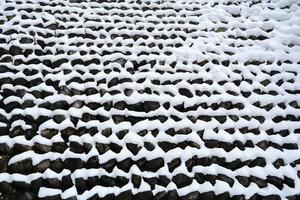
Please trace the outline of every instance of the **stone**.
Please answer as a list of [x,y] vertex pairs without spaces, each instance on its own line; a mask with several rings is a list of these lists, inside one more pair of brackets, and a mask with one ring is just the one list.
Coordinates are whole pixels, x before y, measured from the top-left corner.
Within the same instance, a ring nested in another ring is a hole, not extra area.
[[68,169],[72,171],[72,172],[76,170],[76,169],[80,169],[83,168],[84,164],[84,163],[81,159],[77,158],[69,158],[65,159],[65,160],[63,165],[65,169]]
[[127,158],[117,163],[117,167],[122,170],[126,172],[130,172],[129,171],[133,163],[133,160],[131,158]]
[[88,159],[85,164],[85,168],[89,169],[92,168],[98,168],[100,167],[99,158],[97,155],[95,156],[93,156]]
[[5,155],[6,154],[11,154],[12,149],[5,143],[1,143],[0,146],[0,154],[4,155],[3,154]]
[[135,188],[139,188],[141,183],[141,176],[133,174],[132,173],[131,180],[134,187]]
[[154,196],[154,200],[161,200],[165,199],[166,193],[165,191],[161,191],[163,192],[159,192]]
[[199,192],[192,192],[188,193],[188,194],[183,196],[178,199],[182,200],[198,200],[200,195]]
[[153,101],[146,101],[143,103],[145,112],[148,112],[158,109],[160,106],[159,102]]
[[8,165],[9,157],[8,155],[0,155],[0,174],[2,172],[6,172],[7,170]]
[[100,181],[103,182],[106,187],[108,187],[106,186],[112,187],[116,185],[116,182],[114,178],[104,175],[102,177],[101,175]]
[[65,142],[55,142],[52,144],[52,148],[53,152],[57,152],[62,153],[67,149],[67,146]]
[[169,171],[172,172],[179,166],[180,166],[181,162],[181,159],[179,158],[175,158],[177,159],[174,159],[170,162],[168,164]]
[[5,181],[1,181],[3,182],[0,182],[0,193],[14,193],[14,188],[12,184]]
[[29,192],[26,192],[22,194],[21,195],[19,199],[20,200],[33,200],[35,197],[33,193]]
[[19,152],[20,153],[28,151],[29,151],[33,148],[30,146],[25,145],[18,143],[16,143],[15,145],[14,143],[13,150],[15,153]]
[[22,160],[18,162],[14,163],[9,166],[9,168],[12,172],[24,174],[28,174],[32,173],[33,169],[32,162],[31,158],[27,158],[27,159]]
[[122,192],[118,195],[116,196],[115,200],[132,200],[133,198],[133,194],[132,196],[131,190],[127,190],[127,191]]
[[37,172],[43,172],[50,167],[51,161],[47,159],[48,160],[44,160],[40,162],[40,163],[35,166],[34,167],[34,171]]
[[51,146],[46,145],[35,142],[34,144],[34,148],[41,152],[42,153],[46,153],[50,151],[51,151]]
[[88,190],[88,188],[87,181],[82,178],[76,178],[75,180],[76,188],[79,190],[83,191]]
[[248,177],[244,176],[238,176],[234,177],[239,181],[239,183],[243,185],[244,187],[248,187],[250,183],[250,179]]
[[41,131],[41,134],[42,136],[47,138],[50,139],[55,135],[58,134],[58,130],[54,129],[45,129]]
[[176,190],[171,190],[167,192],[167,200],[178,200],[178,195]]
[[191,184],[193,180],[191,180],[193,179],[183,174],[177,174],[175,177],[174,175],[172,181],[176,184],[178,188],[181,188]]
[[147,200],[153,200],[153,195],[151,191],[147,191],[143,192],[140,192],[134,195],[134,200],[142,200],[140,199]]
[[58,173],[62,171],[63,165],[63,163],[61,159],[55,159],[57,160],[53,160],[50,165],[51,170],[52,170]]

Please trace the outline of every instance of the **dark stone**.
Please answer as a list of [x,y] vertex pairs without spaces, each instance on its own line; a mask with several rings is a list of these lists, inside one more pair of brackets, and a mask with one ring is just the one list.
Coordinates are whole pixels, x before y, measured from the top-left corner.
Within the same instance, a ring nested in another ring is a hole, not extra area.
[[74,171],[77,169],[79,169],[83,168],[84,164],[84,162],[79,158],[67,158],[64,162],[64,168],[69,169],[73,172]]
[[177,200],[178,199],[178,195],[176,190],[170,190],[172,191],[168,191],[167,194],[167,200]]
[[14,143],[13,150],[15,153],[20,152],[18,153],[29,151],[33,148],[30,146],[25,145],[17,143],[15,145]]
[[134,200],[142,200],[140,199],[147,200],[153,200],[153,195],[151,191],[144,191],[146,192],[141,192],[137,193],[134,197]]
[[53,196],[49,196],[42,198],[38,199],[41,200],[61,200],[61,196],[60,195],[57,195]]
[[126,190],[128,191],[121,192],[118,196],[117,195],[115,199],[118,200],[132,200],[133,198],[133,194],[132,196],[131,190]]
[[204,174],[200,173],[195,173],[195,177],[196,181],[200,184],[203,184],[205,182],[205,178]]
[[258,185],[258,187],[262,188],[267,187],[267,181],[264,180],[260,178],[253,176],[250,177],[251,182],[253,182]]
[[108,161],[107,162],[100,165],[100,167],[105,169],[106,171],[111,172],[115,166],[116,165],[116,161],[117,160],[113,159]]
[[92,149],[93,145],[89,143],[84,143],[83,145],[84,151],[86,154],[89,153],[90,150]]
[[62,183],[63,182],[56,178],[52,178],[50,179],[46,179],[48,184],[51,188],[60,188]]
[[40,162],[40,163],[35,166],[34,167],[34,171],[37,172],[43,172],[48,168],[50,167],[51,161],[47,159],[48,160],[44,160]]
[[35,148],[39,151],[43,153],[47,153],[47,152],[51,151],[51,146],[45,145],[38,143],[34,143],[34,148]]
[[275,186],[280,190],[284,189],[283,188],[283,184],[285,182],[281,179],[275,176],[267,176],[267,181]]
[[141,183],[141,177],[138,175],[132,174],[131,180],[135,188],[139,188]]
[[193,95],[190,90],[189,90],[185,88],[180,88],[179,91],[180,94],[189,98],[193,97]]
[[72,196],[74,197],[70,197],[66,199],[63,200],[77,200],[76,196]]
[[115,195],[113,194],[109,194],[105,195],[105,196],[100,199],[102,200],[114,200]]
[[125,88],[124,93],[126,96],[130,96],[133,92],[133,90],[131,89],[126,89]]
[[20,200],[32,200],[36,197],[35,196],[33,193],[29,192],[26,192],[22,194],[21,195],[19,199]]
[[158,142],[159,147],[165,152],[167,152],[175,148],[176,148],[176,144],[171,143],[167,142]]
[[281,200],[281,197],[278,195],[267,195],[269,196],[265,196],[264,199],[265,200]]
[[179,130],[175,133],[178,134],[180,134],[187,135],[192,132],[192,129],[190,128],[183,128]]
[[76,188],[81,191],[89,190],[88,189],[88,185],[86,183],[87,181],[82,178],[76,178],[75,180]]
[[155,147],[152,143],[148,142],[144,142],[144,147],[149,151],[151,151],[155,149]]
[[0,192],[3,193],[13,193],[14,191],[14,187],[12,186],[13,185],[7,182],[0,182]]
[[261,157],[258,157],[250,163],[249,167],[253,167],[258,166],[263,167],[267,164],[266,163],[265,159]]
[[110,147],[109,144],[99,143],[96,142],[96,148],[98,151],[100,155],[101,155],[108,151],[109,149],[110,151]]
[[207,192],[200,194],[200,199],[207,200],[215,200],[215,197],[214,192],[210,191],[212,192]]
[[111,128],[107,128],[102,130],[102,135],[107,136],[105,137],[109,137],[112,133],[112,129]]
[[229,200],[230,198],[230,194],[227,192],[223,192],[225,193],[218,194],[215,199],[218,200]]
[[182,200],[198,200],[200,195],[199,192],[192,192],[188,193],[188,194],[183,196],[178,199]]
[[170,172],[173,172],[175,168],[176,169],[179,165],[180,167],[181,161],[181,159],[179,158],[175,158],[177,159],[174,159],[170,162],[167,164]]
[[244,176],[237,176],[235,177],[239,182],[239,183],[245,187],[248,187],[250,183],[250,181],[248,177]]
[[155,159],[148,161],[145,162],[144,167],[145,167],[147,171],[155,172],[161,168],[162,166],[163,168],[164,163],[164,159],[162,158],[155,158]]
[[157,184],[162,186],[167,187],[167,185],[171,182],[168,178],[167,176],[162,175],[161,174],[158,178]]
[[62,189],[65,190],[73,186],[73,183],[71,178],[70,175],[66,175],[68,176],[63,176],[62,179]]
[[129,179],[128,178],[121,176],[117,176],[116,179],[116,184],[118,187],[122,187],[126,185],[127,183],[128,185]]
[[124,160],[117,163],[117,167],[122,170],[126,172],[129,172],[130,169],[133,164],[133,160],[131,158],[128,158],[124,159]]
[[43,185],[44,187],[43,177],[42,179],[41,177],[37,179],[32,181],[30,185],[31,186],[31,190],[34,191],[38,191],[40,187],[41,188]]
[[191,184],[192,182],[192,178],[189,177],[183,174],[177,174],[177,175],[173,177],[172,181],[176,184],[178,188],[181,188]]
[[231,199],[234,200],[246,200],[245,195],[234,195],[236,196],[232,196]]
[[9,156],[5,155],[0,155],[0,174],[2,172],[6,172],[7,170],[9,158]]
[[102,185],[105,185],[107,188],[107,186],[112,187],[116,185],[116,182],[114,178],[104,175],[102,177],[101,175],[100,182],[101,182],[105,183]]
[[29,158],[26,159],[12,164],[9,167],[10,170],[16,173],[27,174],[33,173],[32,172],[33,167],[32,164],[32,160]]
[[164,191],[160,192],[159,192],[154,196],[154,200],[162,200],[166,199],[166,192]]
[[126,102],[124,101],[118,101],[120,102],[116,102],[114,105],[114,109],[115,108],[119,110],[124,110],[126,106]]
[[57,123],[61,123],[62,122],[67,118],[63,115],[55,115],[54,117],[53,115],[53,120]]
[[58,173],[62,171],[63,163],[61,159],[55,159],[57,160],[53,160],[50,165],[51,170],[52,170]]
[[30,183],[23,182],[21,181],[14,181],[13,184],[17,189],[18,190],[27,190],[31,187],[30,184]]
[[1,143],[0,146],[0,154],[11,154],[11,150],[9,146],[5,143]]
[[108,84],[108,88],[110,88],[118,84],[119,80],[118,82],[118,78],[114,77],[116,78],[111,79],[108,83],[107,86]]
[[144,108],[145,112],[148,112],[158,109],[160,106],[159,102],[153,101],[145,101],[144,104]]
[[41,135],[49,139],[50,139],[59,132],[57,131],[59,130],[53,129],[46,129],[41,131]]
[[218,174],[217,177],[217,179],[222,181],[226,182],[232,187],[234,183],[234,180],[231,178],[223,174]]
[[71,151],[75,153],[79,153],[79,154],[84,152],[83,145],[79,144],[78,142],[70,141],[70,147],[69,145],[70,151]]
[[250,200],[264,200],[264,197],[263,196],[258,194],[256,194],[252,195],[249,199]]
[[91,157],[86,161],[85,166],[87,169],[94,168],[98,168],[100,167],[99,158],[98,156],[93,156]]
[[155,177],[147,178],[143,177],[143,180],[150,185],[152,190],[154,189],[156,184],[157,184],[157,178]]

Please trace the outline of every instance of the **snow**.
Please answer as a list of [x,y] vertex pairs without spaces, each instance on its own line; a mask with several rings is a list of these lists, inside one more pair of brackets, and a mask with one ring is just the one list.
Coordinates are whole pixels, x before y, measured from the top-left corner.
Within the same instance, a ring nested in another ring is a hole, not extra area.
[[[212,191],[217,195],[226,192],[233,196],[243,194],[247,200],[257,193],[264,196],[277,195],[283,199],[300,193],[299,165],[294,162],[300,158],[300,136],[296,133],[300,126],[299,115],[300,65],[300,6],[297,0],[245,1],[226,0],[150,1],[101,2],[96,1],[76,3],[59,0],[53,1],[64,6],[51,6],[47,0],[22,1],[21,5],[13,1],[0,4],[0,39],[0,49],[10,50],[14,45],[23,49],[42,50],[46,55],[29,54],[10,55],[11,61],[1,61],[0,80],[11,79],[0,84],[1,95],[0,128],[6,131],[0,134],[0,144],[13,149],[18,145],[27,146],[26,150],[9,155],[8,168],[28,158],[34,167],[46,160],[50,161],[77,158],[85,163],[94,156],[103,164],[114,159],[118,162],[131,158],[134,162],[144,158],[148,161],[163,157],[163,166],[155,172],[140,169],[136,163],[131,165],[128,174],[116,166],[109,172],[101,168],[81,168],[72,172],[67,168],[58,173],[49,168],[42,172],[36,172],[28,174],[0,172],[0,182],[22,181],[28,183],[40,178],[56,178],[60,180],[65,176],[71,175],[73,186],[67,189],[41,187],[38,192],[39,198],[58,195],[63,199],[75,196],[80,200],[86,199],[96,194],[100,197],[110,194],[117,195],[130,189],[133,194],[151,190],[151,186],[143,178],[165,176],[171,181],[166,187],[156,184],[152,191],[154,195],[162,191],[176,190],[181,197],[195,191],[202,193]],[[222,157],[226,162],[255,160],[258,156],[265,160],[266,166],[244,166],[233,170],[213,162],[210,166],[196,165],[188,171],[186,162],[195,157],[200,158]],[[130,180],[124,187],[92,186],[81,194],[77,191],[75,179],[95,177],[100,178],[105,175],[114,178],[121,176]],[[284,183],[282,190],[268,182],[266,187],[262,188],[252,181],[247,188],[237,180],[237,176],[257,177],[266,180],[270,175],[284,180],[286,176],[294,181],[294,188]],[[226,181],[217,180],[213,186],[208,180],[201,184],[194,179],[196,173],[215,175],[223,174],[235,180],[231,187]],[[129,105],[152,101],[159,102],[159,107],[152,111],[124,108],[120,108],[115,104],[122,101]],[[64,141],[68,148],[62,152],[37,152],[34,147],[38,144],[50,146]],[[209,139],[234,145],[235,141],[241,142],[245,149],[234,146],[229,152],[220,146],[210,148],[206,145]],[[184,174],[192,179],[192,184],[179,188],[172,179],[179,174]],[[111,149],[101,154],[97,151],[97,144],[113,144],[119,145],[122,149],[117,153]],[[77,153],[70,150],[71,141],[80,145],[91,144],[88,152]],[[143,118],[136,123],[114,120],[115,116]],[[43,47],[37,42],[21,43],[22,37],[54,44]],[[142,175],[140,187],[134,187],[131,179],[133,174]],[[177,158],[182,162],[173,171],[169,171],[168,163]],[[173,128],[175,132],[190,127],[190,133],[170,135],[166,132]],[[177,144],[166,153],[159,145],[163,142]],[[131,143],[141,148],[136,155],[126,146]],[[194,142],[198,147],[187,146],[183,148],[178,146],[180,142]],[[114,78],[132,80],[108,86]],[[263,141],[274,144],[265,149],[258,146]],[[281,158],[285,164],[277,168],[272,164]],[[178,89],[187,89],[192,97],[182,95]],[[113,133],[107,137],[101,132],[110,127]],[[29,12],[25,9],[40,7],[42,12]],[[154,150],[149,150],[144,146],[146,142],[153,144]],[[47,130],[55,130],[55,136],[46,136]],[[62,115],[64,119],[61,123],[55,120],[56,115]],[[84,91],[92,87],[97,93],[88,94]],[[36,74],[26,75],[26,70],[36,70]],[[42,62],[28,65],[34,58]],[[60,102],[66,102],[66,106],[55,108]],[[210,121],[202,120],[200,116],[210,116]],[[285,144],[294,144],[297,148],[286,148]],[[117,135],[121,131],[127,131],[123,138]],[[59,25],[60,29],[52,30],[51,25]],[[134,90],[130,95],[126,95],[125,89]],[[33,106],[24,106],[26,101],[33,102]],[[12,29],[18,33],[3,34]],[[66,59],[60,66],[54,62]],[[252,141],[253,147],[246,146],[247,141]],[[287,135],[279,134],[283,130],[289,131]],[[139,133],[144,130],[148,131],[143,137]],[[223,122],[217,120],[221,116],[226,117]],[[234,106],[226,107],[226,102],[230,102]],[[90,104],[98,104],[97,108],[91,108]],[[157,128],[159,134],[150,133]],[[170,104],[169,108],[163,107],[166,102]],[[276,122],[276,117],[286,118]],[[88,64],[92,59],[99,62]],[[32,139],[24,134],[33,134]],[[94,127],[93,135],[88,131]],[[21,78],[26,84],[18,83]],[[167,117],[164,122],[159,116]],[[5,10],[13,6],[13,11]],[[47,59],[52,64],[44,64]],[[41,83],[33,83],[41,78]],[[237,120],[233,120],[230,116],[236,116]],[[12,14],[16,17],[8,20]],[[145,92],[150,87],[151,93]],[[251,92],[245,97],[244,92]],[[177,109],[178,104],[184,107]],[[263,117],[262,121],[255,117]],[[275,134],[269,133],[271,128]]]

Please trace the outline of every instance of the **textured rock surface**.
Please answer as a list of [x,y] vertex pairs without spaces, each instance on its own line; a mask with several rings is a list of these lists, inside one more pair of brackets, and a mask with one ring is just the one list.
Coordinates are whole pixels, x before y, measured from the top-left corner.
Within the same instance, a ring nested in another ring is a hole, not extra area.
[[76,0],[0,0],[0,200],[66,199],[70,200],[101,199],[139,200],[144,199],[169,200],[282,199],[295,200],[300,199],[300,46],[300,3],[296,0],[129,0],[122,1]]

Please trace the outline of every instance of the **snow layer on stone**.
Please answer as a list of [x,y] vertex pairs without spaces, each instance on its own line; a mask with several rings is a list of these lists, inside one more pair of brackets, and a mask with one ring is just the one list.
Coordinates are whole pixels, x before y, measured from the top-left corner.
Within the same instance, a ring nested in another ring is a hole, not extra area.
[[[265,197],[277,199],[298,199],[300,189],[299,175],[300,113],[300,3],[296,0],[252,0],[200,0],[176,1],[168,0],[116,1],[38,0],[8,0],[0,4],[0,187],[6,182],[15,191],[15,182],[31,184],[38,179],[68,181],[69,189],[56,184],[48,188],[43,183],[34,191],[28,191],[40,198],[49,197],[87,199],[95,195],[101,198],[111,194],[117,196],[129,190],[134,196],[147,191],[155,196],[162,192],[175,191],[183,199],[189,199],[193,192],[198,192],[198,199],[204,199],[207,192],[213,192],[214,197],[218,195],[227,195],[231,198],[242,194],[246,199]],[[0,189],[0,198],[6,193]]]

